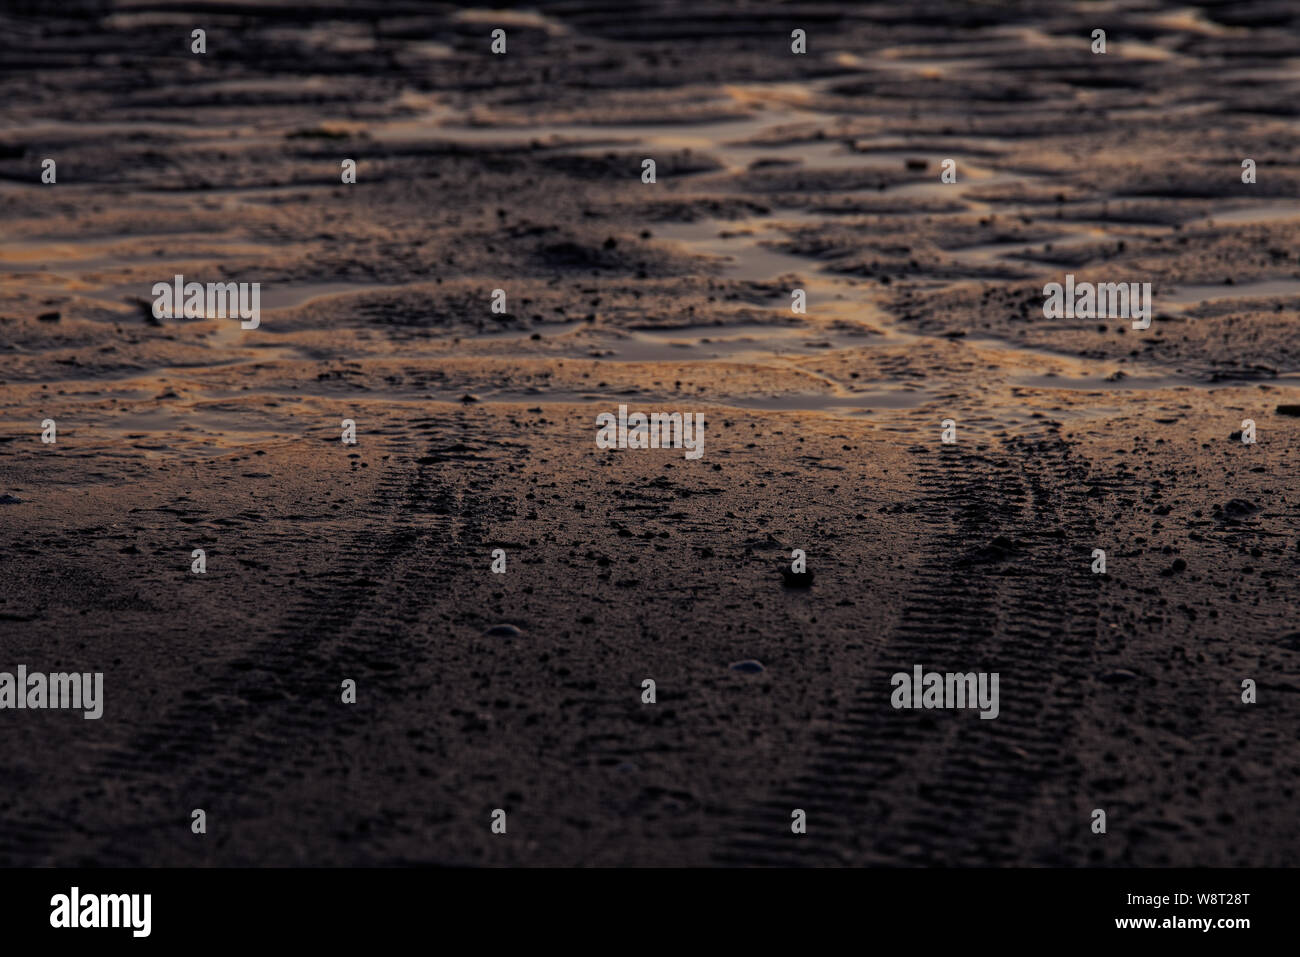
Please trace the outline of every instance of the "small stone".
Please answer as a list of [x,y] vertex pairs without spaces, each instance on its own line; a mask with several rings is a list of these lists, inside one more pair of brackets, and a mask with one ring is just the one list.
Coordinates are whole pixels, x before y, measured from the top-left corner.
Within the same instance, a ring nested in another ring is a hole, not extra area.
[[729,667],[731,670],[746,674],[754,674],[763,672],[765,669],[761,663],[753,659],[747,659],[732,663]]
[[999,562],[1007,559],[1018,553],[1021,549],[1021,543],[1000,535],[992,540],[989,544],[981,547],[969,555],[955,562],[960,567],[968,566],[974,564],[982,564]]
[[494,637],[514,638],[522,635],[521,630],[513,625],[505,623],[492,626],[485,632],[485,636]]
[[1224,517],[1235,519],[1247,517],[1259,511],[1259,506],[1248,500],[1237,498],[1229,501],[1222,506],[1221,512]]
[[16,496],[9,494],[0,495],[0,504],[19,504],[23,502],[23,500]]

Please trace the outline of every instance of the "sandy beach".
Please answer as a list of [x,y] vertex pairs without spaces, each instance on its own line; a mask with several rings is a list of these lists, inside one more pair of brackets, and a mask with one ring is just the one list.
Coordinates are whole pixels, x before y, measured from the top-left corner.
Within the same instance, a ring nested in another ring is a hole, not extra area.
[[[0,710],[0,865],[1284,866],[1300,853],[1300,589],[1300,314],[1300,7],[1282,0],[1236,3],[601,4],[578,0],[511,12],[413,4],[120,4],[8,5],[0,26],[0,671],[103,672],[103,717],[52,710]],[[917,667],[1000,675],[1000,714],[893,707],[890,676]],[[260,319],[157,317],[153,286],[174,280],[260,285]],[[598,447],[597,415],[703,413],[703,451]],[[1121,317],[1044,317],[1044,285],[1150,283],[1149,329]],[[811,580],[788,576],[795,549],[804,551]]]

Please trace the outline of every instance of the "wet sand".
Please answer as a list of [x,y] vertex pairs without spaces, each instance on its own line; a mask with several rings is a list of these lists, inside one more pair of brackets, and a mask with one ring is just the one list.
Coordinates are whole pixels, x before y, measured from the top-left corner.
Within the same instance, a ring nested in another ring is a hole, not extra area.
[[[1216,5],[800,7],[557,6],[535,13],[211,5],[200,19],[147,6],[0,18],[0,669],[104,671],[105,717],[3,711],[0,865],[1290,865],[1300,847],[1296,488],[1300,393],[1299,166],[1300,16],[1286,3]],[[913,668],[1000,673],[1001,715],[892,709],[890,675]],[[235,319],[153,319],[150,288],[178,273],[197,281],[261,282],[261,326],[244,331]],[[618,408],[705,412],[705,453],[597,449],[595,417]],[[1043,287],[1069,272],[1082,281],[1151,281],[1155,321],[1043,318]],[[814,584],[787,588],[779,570],[804,548]],[[507,55],[488,53],[492,27],[508,30]],[[207,29],[207,55],[187,52],[193,27]],[[40,183],[41,158],[57,158],[57,185]],[[808,30],[808,55],[789,53],[793,28]],[[791,809],[807,810],[808,834],[790,834]],[[508,811],[508,835],[490,833],[492,809]],[[191,809],[207,810],[208,834],[190,833]],[[1108,30],[1108,53],[1088,51],[1095,27]],[[357,160],[357,184],[339,182],[342,159]],[[207,550],[207,574],[190,574],[193,548]],[[1108,834],[1090,832],[1092,809],[1107,810]],[[1234,438],[1246,418],[1258,424],[1255,445]],[[807,291],[807,314],[791,314],[791,289]],[[342,419],[357,422],[357,445],[339,442]],[[45,418],[59,423],[55,446],[39,441]],[[1107,551],[1107,575],[1091,574],[1093,549]],[[342,680],[357,681],[357,704],[340,703]],[[1258,704],[1241,703],[1244,678],[1258,682]],[[939,181],[943,159],[957,160],[957,183]]]

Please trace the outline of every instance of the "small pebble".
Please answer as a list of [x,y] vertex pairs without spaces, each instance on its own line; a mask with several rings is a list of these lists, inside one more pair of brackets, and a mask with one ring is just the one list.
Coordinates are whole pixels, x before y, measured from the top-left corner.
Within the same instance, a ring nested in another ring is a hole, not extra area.
[[1252,515],[1260,510],[1259,507],[1249,500],[1239,499],[1232,499],[1223,505],[1221,509],[1222,515],[1231,518],[1240,518]]

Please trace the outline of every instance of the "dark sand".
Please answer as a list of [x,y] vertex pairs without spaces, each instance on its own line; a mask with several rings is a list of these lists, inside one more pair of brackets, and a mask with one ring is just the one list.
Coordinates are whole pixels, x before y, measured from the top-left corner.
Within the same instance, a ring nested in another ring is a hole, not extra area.
[[[196,16],[157,6],[73,4],[0,16],[0,493],[0,582],[0,670],[104,671],[106,714],[0,711],[0,865],[690,864],[1289,865],[1300,850],[1300,625],[1297,621],[1299,420],[1276,409],[1299,402],[1300,8],[1283,0],[1205,5],[936,4],[750,7],[568,3],[512,15],[365,2],[302,8],[209,4]],[[1156,320],[1143,333],[1122,319],[1044,320],[1041,287],[1069,272],[1081,280],[1153,282]],[[705,455],[596,449],[595,416],[618,407],[705,412]],[[893,710],[889,677],[912,668],[1000,673],[1001,713]],[[151,286],[179,272],[196,281],[262,282],[263,321],[151,319]],[[812,588],[782,587],[791,548],[807,550]],[[508,29],[508,55],[487,53],[494,26]],[[809,54],[790,55],[792,28],[809,31]],[[193,27],[208,30],[206,56],[187,52]],[[341,159],[358,160],[358,184],[339,183]],[[1258,423],[1257,445],[1233,438],[1246,417]],[[189,573],[191,549],[207,549],[207,575]],[[45,156],[58,160],[58,185],[39,183]],[[57,446],[38,441],[42,419],[57,419]],[[341,419],[357,421],[358,445],[339,443]],[[808,834],[790,834],[791,809],[808,811]],[[507,836],[489,832],[494,807],[509,812]],[[789,312],[794,287],[808,290],[807,316]],[[1095,27],[1109,32],[1105,57],[1088,52]],[[191,809],[207,810],[208,834],[190,833]],[[1090,573],[1092,549],[1107,550],[1108,575]],[[942,419],[957,420],[958,444],[940,444]],[[1107,810],[1108,834],[1090,832],[1091,809]],[[493,548],[507,550],[507,574],[489,573]],[[344,678],[358,682],[358,704],[339,702]],[[1242,679],[1258,682],[1258,704],[1240,702]],[[488,309],[496,287],[508,292],[508,315]],[[645,156],[657,159],[658,183],[640,182]],[[640,703],[644,678],[657,681],[658,704]],[[957,159],[958,183],[938,180],[946,157]],[[1258,183],[1240,182],[1244,157],[1258,163]]]

